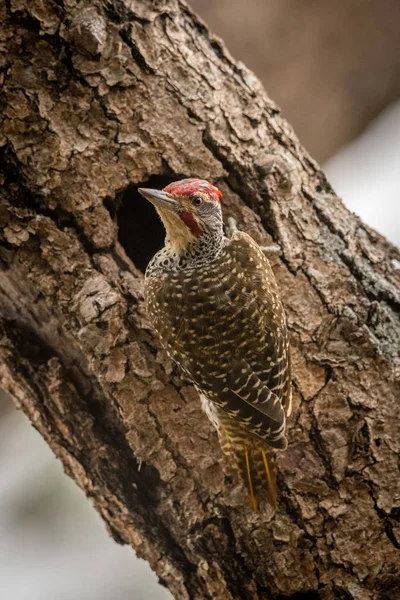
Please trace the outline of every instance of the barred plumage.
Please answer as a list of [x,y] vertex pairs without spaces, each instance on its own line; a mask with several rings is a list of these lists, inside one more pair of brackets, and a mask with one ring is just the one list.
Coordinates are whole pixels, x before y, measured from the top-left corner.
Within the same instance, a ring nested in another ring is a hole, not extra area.
[[276,451],[286,449],[286,416],[291,410],[290,358],[285,316],[274,275],[267,259],[261,249],[248,234],[236,231],[229,240],[223,234],[222,214],[219,202],[220,192],[207,182],[200,180],[184,180],[170,185],[163,191],[141,190],[142,194],[154,203],[166,227],[166,245],[151,261],[146,272],[146,296],[148,313],[167,350],[190,377],[201,395],[204,408],[218,430],[223,451],[234,457],[248,489],[253,508],[257,507],[256,497],[264,487],[272,505],[275,506]]

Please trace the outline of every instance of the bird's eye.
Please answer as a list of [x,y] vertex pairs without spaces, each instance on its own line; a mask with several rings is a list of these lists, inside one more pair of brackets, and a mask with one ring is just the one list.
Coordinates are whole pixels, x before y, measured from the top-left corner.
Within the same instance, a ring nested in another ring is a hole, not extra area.
[[196,206],[197,207],[203,204],[203,199],[199,196],[196,195],[191,197],[191,201],[192,205]]

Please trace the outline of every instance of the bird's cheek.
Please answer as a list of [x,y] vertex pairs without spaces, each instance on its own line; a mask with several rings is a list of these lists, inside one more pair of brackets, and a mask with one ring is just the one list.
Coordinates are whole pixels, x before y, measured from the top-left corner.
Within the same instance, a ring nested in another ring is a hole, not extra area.
[[187,211],[183,211],[179,213],[179,215],[181,219],[185,224],[193,235],[197,238],[201,236],[202,234],[203,233],[197,220],[193,214]]

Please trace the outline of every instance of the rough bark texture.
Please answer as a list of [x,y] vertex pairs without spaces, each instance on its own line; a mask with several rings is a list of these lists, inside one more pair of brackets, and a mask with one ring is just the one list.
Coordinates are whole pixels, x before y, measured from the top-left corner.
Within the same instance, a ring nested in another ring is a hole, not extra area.
[[[397,377],[399,340],[399,252],[345,209],[252,74],[232,59],[182,1],[118,0],[78,4],[74,1],[12,0],[1,8],[2,55],[1,170],[1,381],[100,512],[116,540],[129,544],[148,561],[177,599],[253,599],[312,598],[397,599],[400,587],[400,430]],[[215,431],[201,411],[197,395],[162,354],[144,314],[141,269],[162,240],[161,228],[134,190],[140,184],[157,185],[190,174],[210,179],[223,189],[225,213],[235,215],[240,226],[261,241],[280,243],[283,253],[272,261],[287,311],[293,349],[295,408],[290,424],[289,448],[280,461],[278,513],[251,513],[243,486],[220,452]]]
[[400,3],[396,0],[306,0],[191,0],[192,6],[224,41],[232,53],[254,71],[274,99],[281,107],[286,118],[291,122],[304,146],[320,161],[325,160],[360,133],[371,120],[400,96]]

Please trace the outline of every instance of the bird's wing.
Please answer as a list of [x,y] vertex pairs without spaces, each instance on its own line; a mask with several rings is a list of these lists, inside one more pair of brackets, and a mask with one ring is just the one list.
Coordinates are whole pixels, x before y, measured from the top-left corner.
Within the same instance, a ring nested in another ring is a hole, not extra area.
[[[236,231],[232,238],[231,246],[236,258],[245,274],[244,281],[247,288],[255,294],[257,309],[263,317],[261,329],[264,336],[264,342],[258,353],[258,358],[250,360],[250,366],[269,390],[279,398],[288,416],[291,411],[291,363],[285,313],[280,298],[279,290],[272,270],[268,260],[254,240],[247,233]],[[260,337],[260,331],[255,330],[259,324],[258,319],[254,323],[254,331],[252,332],[256,339]]]
[[[226,365],[226,374],[214,382],[213,401],[248,431],[267,442],[271,446],[278,449],[285,449],[287,444],[285,435],[286,415],[290,397],[290,360],[285,317],[274,275],[267,259],[252,238],[243,232],[235,232],[229,244],[229,252],[236,272],[241,304],[236,325],[246,330],[238,338],[246,343],[242,346],[232,345]],[[232,292],[238,294],[237,286]]]
[[272,447],[279,449],[285,449],[287,445],[285,435],[286,417],[284,408],[279,397],[270,390],[261,380],[246,361],[234,361],[231,371],[221,383],[215,382],[215,388],[217,392],[216,404],[225,412],[248,431],[262,439]]

